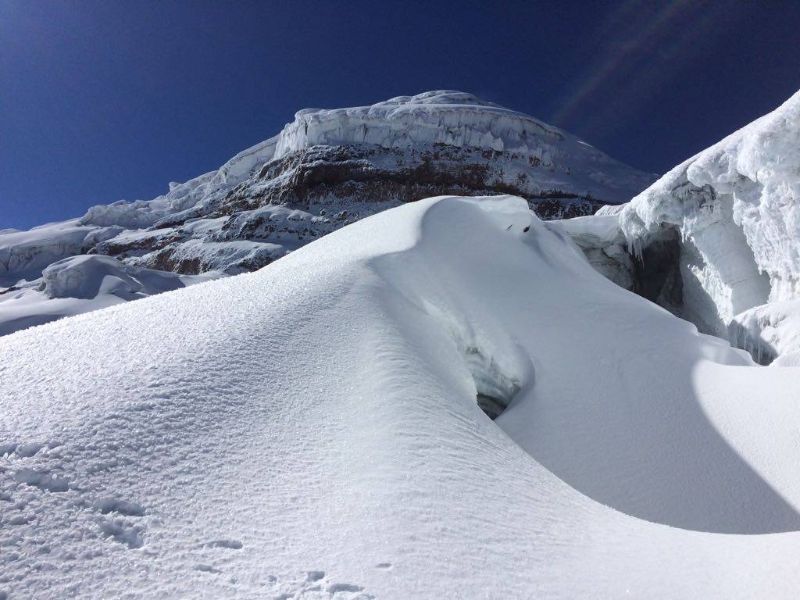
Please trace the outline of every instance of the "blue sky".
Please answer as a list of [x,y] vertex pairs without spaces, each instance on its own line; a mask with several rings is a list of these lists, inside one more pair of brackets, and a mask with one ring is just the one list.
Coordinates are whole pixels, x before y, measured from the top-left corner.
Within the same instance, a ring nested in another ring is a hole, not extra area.
[[440,88],[461,89],[528,113],[573,132],[617,158],[644,170],[661,172],[782,102],[800,87],[800,2],[678,0],[671,2],[564,2],[357,2],[273,2],[0,0],[0,227],[24,227],[80,215],[92,204],[150,198],[165,191],[169,181],[182,181],[216,167],[238,151],[277,132],[299,108],[361,105],[399,95]]

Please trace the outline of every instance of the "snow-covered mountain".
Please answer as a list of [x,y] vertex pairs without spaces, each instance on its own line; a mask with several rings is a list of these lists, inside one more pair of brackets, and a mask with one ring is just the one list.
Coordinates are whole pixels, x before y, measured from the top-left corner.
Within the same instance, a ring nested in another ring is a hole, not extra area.
[[[103,293],[94,304],[85,290],[74,286],[87,278],[115,277],[106,287],[118,288],[119,271],[134,279],[151,278],[149,269],[171,272],[172,286],[193,283],[193,275],[220,276],[255,270],[309,242],[368,215],[418,199],[443,194],[479,195],[512,194],[524,197],[540,216],[550,218],[593,213],[601,204],[626,202],[655,178],[613,160],[572,135],[534,119],[461,92],[437,91],[391,99],[371,106],[330,110],[304,109],[279,134],[233,157],[221,168],[184,183],[172,183],[167,194],[148,201],[122,202],[92,207],[83,218],[22,232],[0,231],[0,335],[67,314],[82,312],[153,292],[144,285],[123,294]],[[51,263],[77,255],[88,255],[80,260],[58,264],[58,271],[75,285],[55,297],[41,276]],[[115,265],[102,256],[113,257],[122,264]]]
[[[121,304],[0,338],[0,598],[250,598],[351,600],[425,598],[795,598],[800,587],[800,444],[800,316],[797,278],[800,93],[780,108],[677,167],[627,204],[575,219],[543,221],[520,196],[436,197],[400,205],[350,224],[253,273],[203,282],[145,267],[148,251],[121,261],[106,255],[60,256],[80,236],[92,235],[95,244],[141,240],[157,229],[208,228],[264,210],[291,210],[273,205],[167,226],[161,219],[189,213],[198,203],[175,198],[89,211],[94,217],[6,235],[6,264],[43,272],[39,285],[50,302],[118,298]],[[721,337],[746,346],[767,368]],[[235,171],[250,182],[257,166]],[[208,244],[200,237],[173,242]]]
[[[601,277],[558,225],[539,221],[522,198],[444,198],[394,208],[344,228],[255,273],[198,285],[16,333],[0,339],[0,594],[9,598],[83,597],[404,599],[409,598],[618,598],[622,597],[793,598],[800,584],[800,480],[797,476],[800,378],[795,370],[758,367],[749,356]],[[481,397],[503,411],[493,423],[477,406]]]
[[564,221],[564,227],[584,249],[597,268],[628,289],[633,289],[696,324],[702,331],[730,339],[735,344],[748,349],[763,363],[779,357],[779,364],[800,364],[800,92],[773,111],[677,166],[625,206],[602,208],[596,217]]

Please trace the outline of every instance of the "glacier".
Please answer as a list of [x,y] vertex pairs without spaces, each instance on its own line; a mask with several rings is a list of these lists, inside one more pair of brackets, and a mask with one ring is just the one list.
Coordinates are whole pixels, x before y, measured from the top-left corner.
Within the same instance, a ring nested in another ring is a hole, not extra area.
[[[411,96],[403,96],[361,107],[301,110],[278,134],[237,154],[218,169],[181,183],[170,183],[168,192],[151,200],[122,201],[92,207],[81,218],[40,227],[27,232],[0,232],[0,335],[65,314],[41,290],[43,269],[54,262],[78,255],[103,255],[119,262],[117,270],[144,269],[176,273],[188,282],[192,276],[219,277],[257,270],[307,243],[369,215],[412,201],[442,194],[471,195],[512,194],[524,197],[539,215],[549,218],[591,213],[604,203],[623,203],[652,182],[654,177],[622,164],[570,134],[531,117],[458,91],[433,91]],[[106,306],[109,295],[93,304],[79,292],[69,314]],[[16,292],[13,303],[5,302],[7,291]]]
[[[0,547],[0,592],[10,598],[84,597],[405,598],[635,597],[791,598],[800,584],[800,483],[797,478],[800,381],[793,369],[760,368],[748,355],[606,279],[594,269],[559,223],[542,222],[520,197],[438,197],[390,209],[338,230],[257,272],[204,283],[14,333],[0,339]],[[475,402],[480,393],[507,402],[506,410],[491,422]]]

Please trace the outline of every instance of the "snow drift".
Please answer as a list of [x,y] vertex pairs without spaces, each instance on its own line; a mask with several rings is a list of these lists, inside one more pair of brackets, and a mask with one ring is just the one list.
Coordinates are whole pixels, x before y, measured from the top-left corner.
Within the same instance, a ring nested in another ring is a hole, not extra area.
[[[690,597],[793,597],[800,583],[800,481],[797,477],[800,380],[793,369],[761,369],[746,355],[594,272],[562,227],[539,221],[522,198],[444,198],[404,205],[352,224],[253,274],[198,285],[0,338],[0,519],[0,592],[13,597],[281,597],[355,598]],[[494,423],[475,403],[481,393],[509,403]]]

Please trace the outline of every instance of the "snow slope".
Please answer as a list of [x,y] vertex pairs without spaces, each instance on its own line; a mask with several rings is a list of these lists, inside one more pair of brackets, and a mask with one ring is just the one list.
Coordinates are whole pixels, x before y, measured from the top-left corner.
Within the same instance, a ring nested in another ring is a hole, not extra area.
[[[562,229],[539,221],[521,198],[442,198],[401,206],[350,225],[255,273],[202,284],[0,338],[0,593],[10,598],[112,597],[373,598],[580,598],[617,597],[792,598],[800,584],[800,482],[797,477],[800,378],[794,369],[769,369],[597,274]],[[479,392],[510,405],[493,423],[475,404]]]
[[[363,217],[414,200],[444,194],[480,196],[511,193],[525,197],[539,214],[548,218],[592,212],[604,202],[625,202],[651,182],[653,177],[619,163],[575,137],[521,113],[512,111],[462,92],[438,91],[395,98],[365,107],[302,110],[277,135],[234,156],[220,168],[183,183],[171,183],[167,193],[152,200],[123,201],[92,207],[81,219],[49,225],[26,232],[0,232],[0,299],[3,287],[41,287],[42,270],[53,262],[73,255],[96,254],[111,256],[123,263],[117,269],[140,268],[194,275],[210,272],[229,275],[256,270],[303,245]],[[13,313],[8,303],[0,303],[0,334],[59,313],[60,309],[29,293],[16,301]],[[75,310],[89,310],[107,305],[102,297],[94,305],[84,297],[71,304]],[[27,320],[20,320],[17,314],[26,298],[31,298]]]

